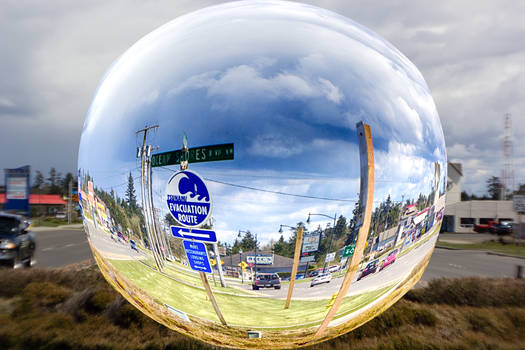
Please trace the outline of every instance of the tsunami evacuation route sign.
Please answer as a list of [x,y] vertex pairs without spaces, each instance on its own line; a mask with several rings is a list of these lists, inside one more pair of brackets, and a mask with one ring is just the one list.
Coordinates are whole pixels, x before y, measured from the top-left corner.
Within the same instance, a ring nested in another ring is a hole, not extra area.
[[191,228],[198,227],[205,223],[211,215],[212,207],[211,197],[203,179],[195,172],[188,170],[182,170],[175,173],[168,182],[166,188],[166,197],[168,209],[175,220],[183,226]]

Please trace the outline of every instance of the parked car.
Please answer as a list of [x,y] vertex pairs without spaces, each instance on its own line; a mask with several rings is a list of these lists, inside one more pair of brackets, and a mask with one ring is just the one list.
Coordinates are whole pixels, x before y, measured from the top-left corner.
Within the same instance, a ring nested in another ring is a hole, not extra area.
[[0,262],[14,268],[23,265],[30,268],[34,260],[34,254],[36,245],[33,233],[29,230],[30,222],[24,219],[22,216],[4,213],[0,213]]
[[253,290],[257,290],[260,288],[271,288],[280,289],[281,287],[281,279],[278,275],[277,273],[258,273],[256,276],[255,280],[252,284],[252,288]]
[[328,267],[327,271],[331,273],[333,273],[339,271],[340,267],[339,265],[335,265]]
[[513,230],[512,229],[512,222],[503,222],[496,224],[492,225],[489,229],[489,232],[494,234],[501,235],[505,235],[512,234]]
[[330,282],[332,279],[332,274],[330,273],[321,273],[320,275],[315,278],[311,281],[311,287],[312,287],[318,284],[326,283],[330,283]]
[[397,257],[398,251],[398,249],[396,249],[391,252],[390,252],[384,261],[380,269],[381,270],[390,265],[394,263]]
[[296,276],[296,280],[300,279],[304,279],[305,277],[305,275],[303,274],[297,274]]
[[308,277],[317,277],[321,272],[322,274],[322,269],[317,269],[319,270],[315,270],[308,273]]
[[67,217],[66,213],[64,212],[58,212],[57,214],[56,212],[55,218],[60,219],[66,219]]
[[379,260],[377,259],[367,264],[367,266],[362,270],[360,275],[357,280],[359,280],[368,275],[371,274],[375,273],[377,271],[378,265]]

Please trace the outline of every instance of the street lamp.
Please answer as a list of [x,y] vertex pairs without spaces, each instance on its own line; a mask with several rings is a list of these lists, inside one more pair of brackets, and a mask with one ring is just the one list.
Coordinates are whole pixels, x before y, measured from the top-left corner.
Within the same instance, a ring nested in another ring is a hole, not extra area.
[[[336,212],[333,217],[333,228],[329,243],[328,253],[330,253],[331,250],[333,237],[335,232],[336,222]],[[308,216],[307,222],[309,225],[311,216],[321,216],[326,217],[332,219],[332,217],[328,215],[324,214],[314,213],[309,213]],[[323,268],[323,273],[325,273],[326,269],[326,257],[325,260]]]
[[296,229],[296,227],[294,227],[287,225],[281,224],[280,227],[279,231],[278,231],[281,235],[283,232],[282,227],[287,227],[292,229]]

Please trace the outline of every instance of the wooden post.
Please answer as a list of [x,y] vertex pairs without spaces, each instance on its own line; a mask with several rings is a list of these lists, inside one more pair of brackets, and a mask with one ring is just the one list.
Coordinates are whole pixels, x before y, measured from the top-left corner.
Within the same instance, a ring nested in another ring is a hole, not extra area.
[[284,308],[288,310],[290,303],[292,294],[299,263],[302,244],[303,229],[304,228],[300,226],[297,230],[296,244],[294,257],[294,261],[292,269],[286,302]]
[[223,325],[227,325],[227,324],[219,308],[208,281],[206,274],[204,272],[200,272],[200,276],[208,296],[210,299],[217,315],[219,319]]
[[339,291],[331,307],[321,325],[314,336],[321,337],[331,321],[339,309],[351,285],[351,283],[361,261],[370,227],[372,211],[374,188],[374,159],[372,138],[369,124],[368,125],[361,122],[356,125],[360,144],[361,178],[360,201],[363,209],[362,213],[363,217],[362,225],[359,229],[355,248],[347,271]]

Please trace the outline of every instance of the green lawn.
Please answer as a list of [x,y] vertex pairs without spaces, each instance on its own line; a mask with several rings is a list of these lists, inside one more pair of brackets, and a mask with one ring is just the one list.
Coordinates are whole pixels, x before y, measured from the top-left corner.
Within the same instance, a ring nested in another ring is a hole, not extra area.
[[[232,325],[256,328],[272,327],[281,328],[289,328],[319,324],[325,316],[329,299],[315,301],[293,300],[289,309],[284,309],[284,300],[268,298],[256,298],[244,296],[235,296],[216,293],[215,298],[227,322]],[[154,271],[137,261],[111,260],[112,265],[129,280],[152,297],[177,309],[202,318],[218,322],[219,321],[205,291],[201,289],[179,283]],[[348,297],[344,300],[337,317],[341,317],[366,305],[390,290],[392,285],[378,290]]]
[[[199,275],[192,272],[184,268],[182,264],[173,263],[167,262],[163,272],[168,275],[176,279],[184,282],[190,284],[202,287],[202,283]],[[220,278],[217,271],[215,274],[215,283],[213,282],[213,278],[211,274],[208,274],[209,283],[213,291],[217,291],[236,294],[237,295],[250,295],[250,293],[246,291],[239,289],[230,287],[227,285],[232,285],[231,281],[226,281],[226,287],[222,287],[220,284]],[[152,268],[156,266],[154,261],[152,257],[148,257],[140,261],[146,264]],[[181,266],[178,268],[174,267],[177,265]],[[239,279],[239,283],[241,282]]]
[[436,246],[441,247],[454,248],[458,249],[479,250],[485,250],[500,253],[519,256],[525,256],[525,245],[518,245],[514,243],[503,243],[496,241],[487,241],[479,243],[467,244],[458,244],[438,241]]

